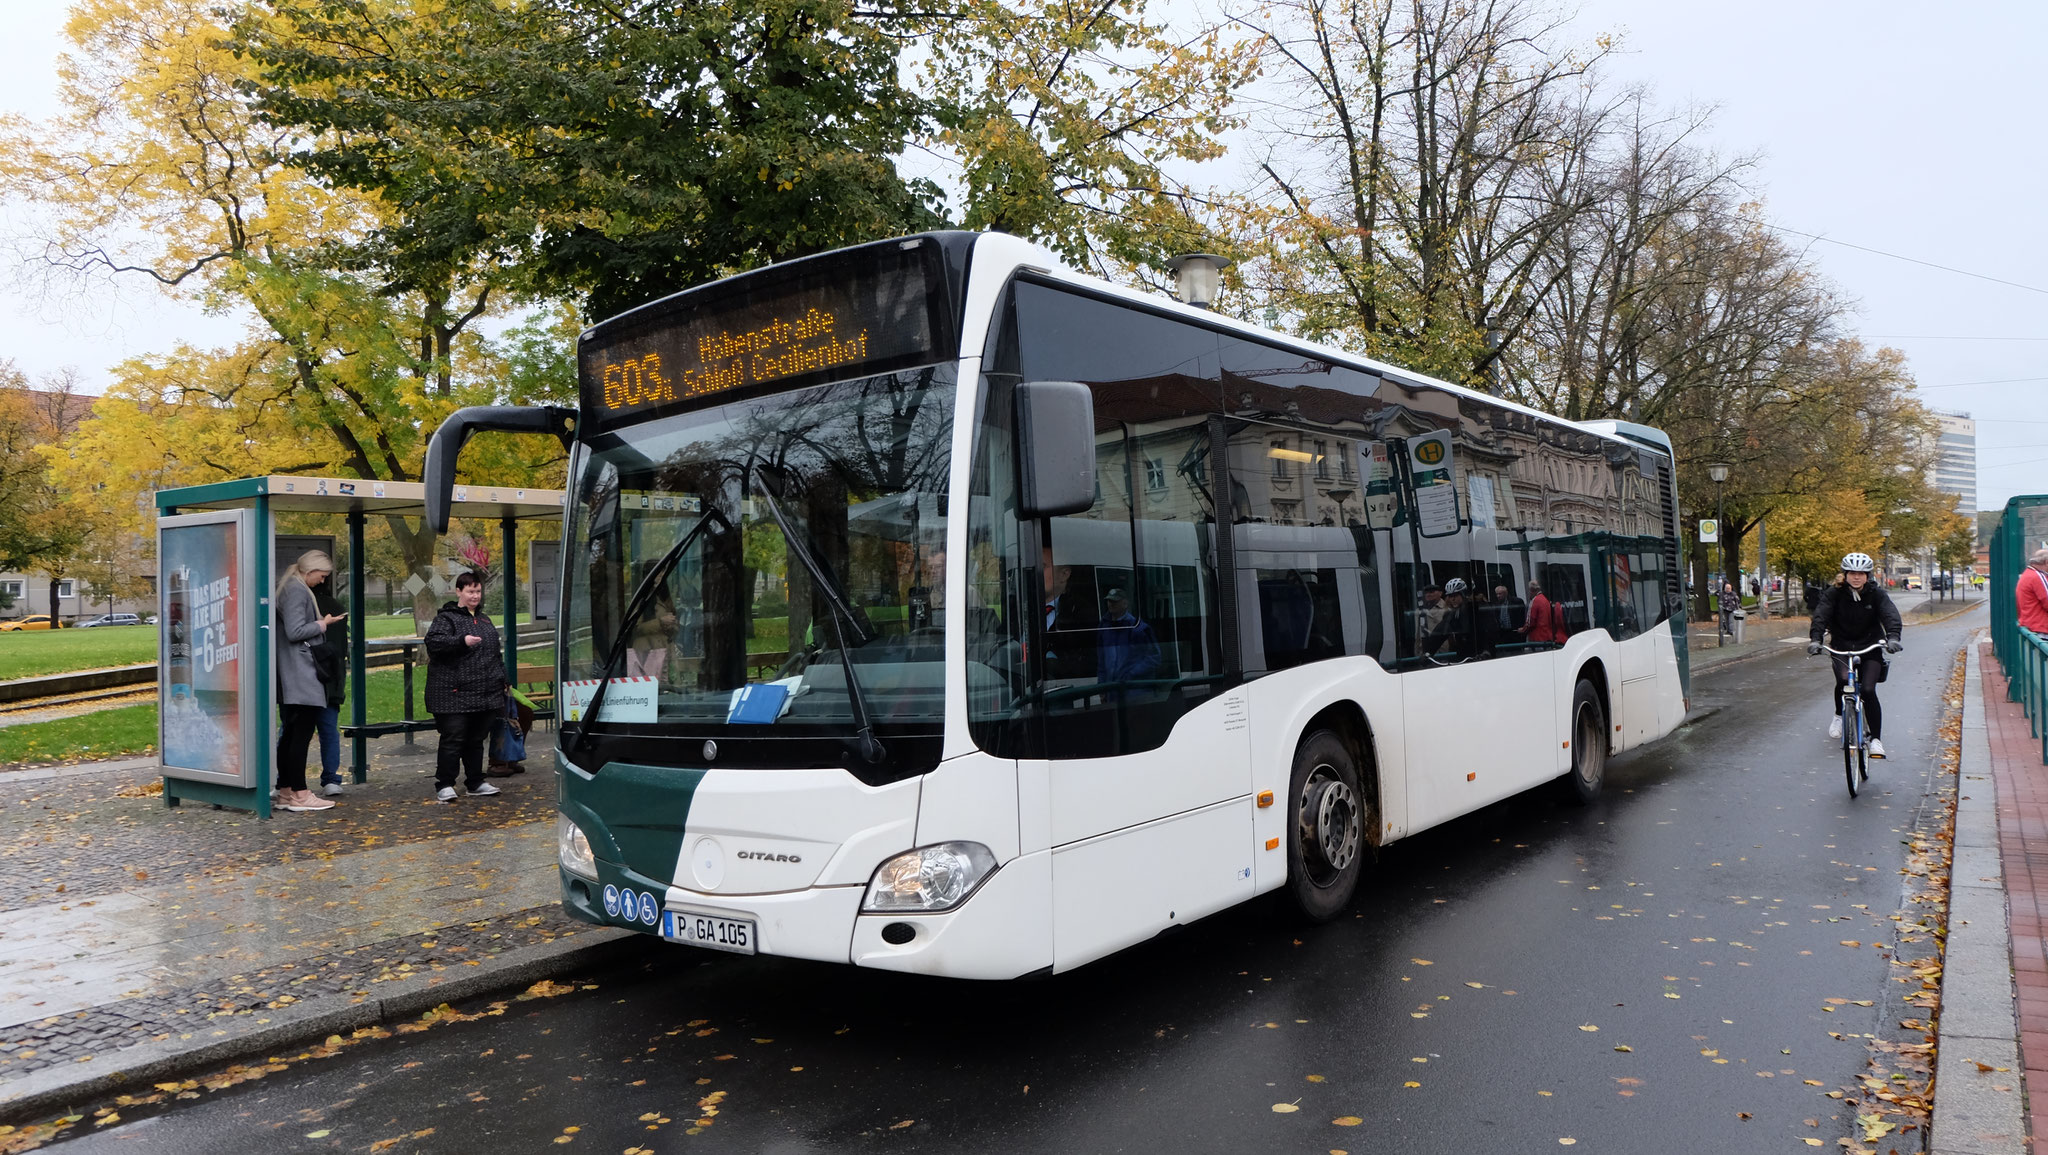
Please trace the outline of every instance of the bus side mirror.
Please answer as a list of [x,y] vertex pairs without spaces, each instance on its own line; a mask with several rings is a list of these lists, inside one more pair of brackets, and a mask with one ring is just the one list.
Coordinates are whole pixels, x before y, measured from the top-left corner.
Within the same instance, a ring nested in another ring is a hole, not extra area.
[[458,410],[442,421],[430,439],[423,473],[428,529],[436,535],[445,533],[450,519],[457,459],[468,438],[476,432],[497,431],[550,434],[558,438],[566,448],[573,438],[574,411],[563,407],[475,406]]
[[1092,395],[1086,386],[1075,382],[1039,381],[1022,383],[1016,388],[1016,407],[1020,493],[1019,517],[1028,520],[1082,513],[1094,505],[1096,454]]

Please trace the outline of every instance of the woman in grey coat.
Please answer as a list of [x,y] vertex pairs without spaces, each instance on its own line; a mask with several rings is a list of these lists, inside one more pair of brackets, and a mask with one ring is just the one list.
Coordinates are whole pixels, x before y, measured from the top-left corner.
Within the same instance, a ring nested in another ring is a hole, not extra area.
[[327,703],[326,689],[319,677],[313,647],[324,638],[327,627],[345,618],[345,614],[321,615],[311,588],[327,580],[334,563],[323,551],[308,551],[286,570],[276,588],[274,602],[278,633],[278,689],[282,723],[275,758],[278,806],[290,811],[319,811],[335,806],[307,789],[306,770],[309,743],[318,730],[321,714]]

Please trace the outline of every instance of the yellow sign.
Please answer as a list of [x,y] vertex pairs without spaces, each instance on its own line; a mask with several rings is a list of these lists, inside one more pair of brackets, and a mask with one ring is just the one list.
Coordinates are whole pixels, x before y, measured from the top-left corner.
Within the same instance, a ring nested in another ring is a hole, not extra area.
[[1443,444],[1436,440],[1426,440],[1416,446],[1415,456],[1418,461],[1425,465],[1433,466],[1439,464],[1443,460],[1445,452]]

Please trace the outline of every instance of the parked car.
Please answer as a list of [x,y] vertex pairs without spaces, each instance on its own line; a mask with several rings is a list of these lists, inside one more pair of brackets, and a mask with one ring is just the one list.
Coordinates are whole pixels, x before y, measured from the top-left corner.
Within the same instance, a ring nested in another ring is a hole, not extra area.
[[30,615],[19,619],[0,621],[0,631],[47,630],[59,627],[50,615]]
[[87,628],[99,626],[118,626],[143,624],[140,616],[133,613],[110,613],[99,617],[78,622],[76,628]]

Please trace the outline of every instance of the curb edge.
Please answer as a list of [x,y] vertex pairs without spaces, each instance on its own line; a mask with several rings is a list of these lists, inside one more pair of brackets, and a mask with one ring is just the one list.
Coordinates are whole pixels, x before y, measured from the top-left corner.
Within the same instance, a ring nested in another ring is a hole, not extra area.
[[345,994],[326,995],[276,1012],[269,1022],[194,1046],[184,1039],[152,1041],[120,1049],[92,1061],[45,1068],[0,1087],[0,1122],[19,1123],[57,1108],[211,1066],[394,1019],[414,1016],[441,1004],[531,983],[574,969],[609,962],[630,952],[644,935],[620,928],[590,927],[552,942],[513,948],[470,974],[433,973],[394,981],[389,992],[361,1000]]

